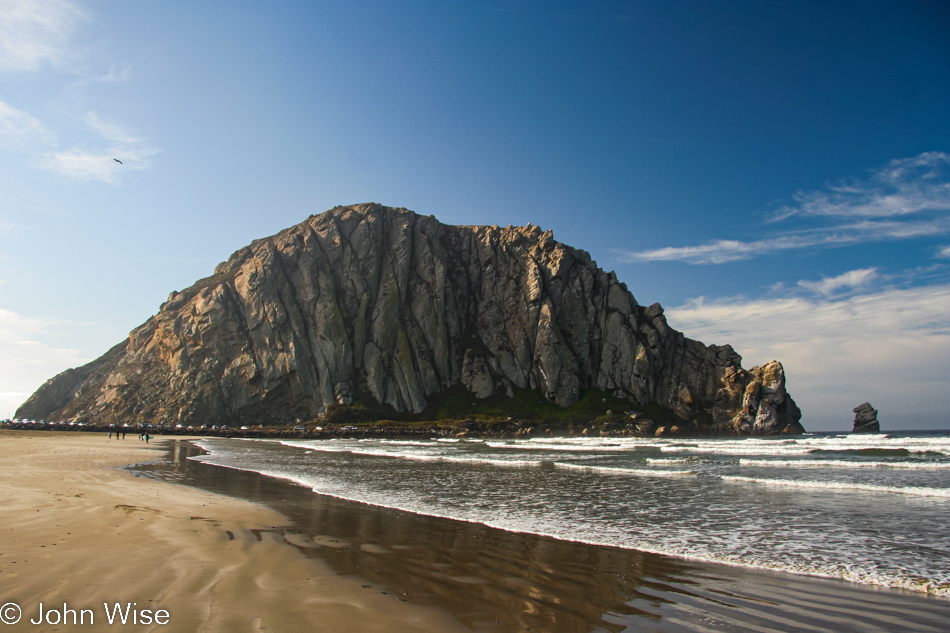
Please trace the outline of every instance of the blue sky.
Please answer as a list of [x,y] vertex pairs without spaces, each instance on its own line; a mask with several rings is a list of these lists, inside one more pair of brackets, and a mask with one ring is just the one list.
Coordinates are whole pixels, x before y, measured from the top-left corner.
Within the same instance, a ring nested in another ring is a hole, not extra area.
[[946,2],[558,2],[395,0],[212,2],[73,0],[0,0],[0,416],[9,416],[46,378],[101,355],[154,313],[170,291],[187,287],[240,247],[336,205],[372,201],[411,209],[453,224],[538,224],[618,273],[641,303],[662,302],[673,326],[707,343],[732,343],[750,365],[781,359],[808,429],[850,429],[851,408],[869,399],[888,428],[950,428],[950,7]]

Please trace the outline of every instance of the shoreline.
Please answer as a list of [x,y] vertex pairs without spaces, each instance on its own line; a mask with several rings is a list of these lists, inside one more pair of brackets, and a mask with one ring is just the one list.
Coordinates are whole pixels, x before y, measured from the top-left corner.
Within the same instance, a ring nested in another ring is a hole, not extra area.
[[340,574],[356,574],[406,593],[435,595],[454,613],[467,603],[472,621],[502,620],[505,625],[515,622],[517,630],[570,631],[638,629],[648,623],[652,631],[704,630],[710,622],[719,622],[716,631],[788,630],[761,626],[762,622],[800,621],[817,631],[875,631],[874,623],[900,616],[901,630],[940,631],[933,623],[950,616],[950,601],[913,591],[780,571],[723,564],[503,530],[482,524],[419,514],[314,493],[309,487],[250,471],[206,464],[187,458],[205,452],[182,442],[169,453],[168,476],[200,487],[262,503],[291,518],[296,545],[325,561]]
[[[218,468],[236,470],[257,476],[285,481],[291,485],[307,489],[309,493],[336,500],[340,502],[411,514],[423,519],[429,519],[474,525],[511,534],[546,539],[582,546],[635,552],[640,554],[667,558],[698,566],[725,566],[752,574],[786,574],[807,579],[825,580],[859,586],[871,590],[895,591],[909,595],[948,601],[948,608],[950,608],[950,598],[947,594],[907,585],[892,585],[876,582],[863,582],[857,579],[825,573],[787,569],[778,566],[756,565],[642,547],[625,547],[538,531],[525,531],[510,529],[474,520],[410,510],[393,505],[387,505],[363,501],[325,492],[318,492],[310,490],[304,485],[290,479],[285,479],[250,469],[212,464],[211,468]],[[176,438],[176,441],[186,441],[192,443],[192,439],[204,438]],[[227,439],[247,439],[245,438],[223,438]]]
[[[415,514],[420,517],[474,524],[502,531],[552,539],[595,547],[615,548],[662,556],[699,565],[729,566],[752,573],[769,573],[788,574],[808,579],[824,579],[931,598],[950,600],[950,594],[939,555],[928,567],[921,567],[926,559],[920,554],[898,560],[875,559],[875,546],[865,543],[845,552],[822,547],[824,534],[812,534],[811,547],[806,540],[796,544],[801,552],[810,552],[812,556],[782,557],[781,546],[763,543],[761,550],[749,539],[748,556],[728,556],[734,552],[722,548],[691,548],[683,538],[665,541],[662,534],[643,525],[627,534],[611,530],[612,524],[602,524],[599,531],[572,528],[569,521],[557,525],[545,524],[543,513],[535,523],[506,520],[504,510],[498,511],[478,501],[480,491],[462,486],[454,497],[462,500],[463,505],[456,504],[446,496],[446,503],[442,506],[418,502],[392,494],[397,488],[375,485],[371,479],[363,479],[358,494],[350,489],[346,472],[337,465],[330,482],[322,483],[315,463],[309,466],[310,470],[289,465],[294,470],[292,475],[274,462],[261,468],[267,461],[226,459],[222,462],[212,459],[208,462],[223,468],[232,468],[266,477],[282,477],[305,488],[316,487],[315,493],[342,501]],[[581,472],[596,471],[633,473],[640,479],[652,474],[639,467],[625,470],[533,461],[498,462],[487,459],[464,459],[441,453],[439,457],[378,451],[375,443],[366,449],[354,443],[331,450],[332,442],[325,444],[328,453],[321,452],[317,442],[305,443],[277,441],[292,448],[303,449],[310,455],[325,455],[340,452],[363,456],[363,468],[379,477],[383,471],[370,464],[394,457],[405,457],[410,465],[415,458],[423,461],[500,466],[517,465],[541,480],[559,467],[572,467]],[[901,492],[895,498],[906,499],[911,503],[945,502],[948,490],[943,488],[884,486],[858,482],[840,485],[819,481],[758,478],[721,473],[715,476],[716,480],[751,482],[757,485],[755,492],[777,488],[780,494],[795,495],[802,489],[806,495],[831,489],[840,489],[860,495],[869,492]],[[793,513],[770,525],[770,529],[780,530],[795,522]],[[534,492],[521,481],[519,501],[531,502]],[[221,442],[225,455],[243,444],[208,438],[210,442]],[[606,499],[604,508],[624,501],[623,491],[617,490],[615,500]],[[695,471],[658,471],[657,475],[697,475]],[[405,473],[420,473],[407,464],[394,470]],[[732,536],[728,533],[715,533],[710,539],[726,540]],[[512,496],[497,495],[504,500],[503,507],[512,505]],[[385,489],[390,493],[388,497],[374,494],[374,488]],[[682,517],[689,522],[694,511],[688,509]],[[921,542],[908,537],[907,543],[917,543],[917,550],[922,549]],[[514,481],[500,474],[495,476],[496,481]],[[217,452],[215,444],[197,443]],[[706,531],[696,534],[701,541],[708,536]],[[474,512],[467,512],[468,504],[479,509]],[[354,481],[361,478],[358,471],[353,472]],[[310,457],[301,457],[302,463],[309,463]],[[384,473],[380,479],[381,483],[388,479]],[[402,481],[398,486],[407,487],[407,481]],[[465,501],[464,495],[471,495],[471,501]],[[702,506],[701,495],[695,499]],[[697,508],[691,501],[687,508]],[[744,493],[737,487],[736,496]],[[440,444],[449,448],[455,444]],[[950,464],[934,464],[942,467]]]
[[[88,612],[96,627],[108,624],[102,603],[136,604],[133,609],[166,610],[174,631],[312,631],[317,624],[329,631],[469,631],[445,610],[398,600],[393,594],[367,590],[357,579],[344,577],[273,536],[272,527],[286,524],[287,518],[263,505],[186,486],[132,476],[120,467],[162,458],[167,449],[158,444],[148,445],[133,438],[109,441],[100,434],[0,432],[0,509],[0,529],[6,537],[0,551],[0,602],[20,605],[23,625],[39,617],[39,605]],[[32,627],[40,632],[62,629],[48,620]]]

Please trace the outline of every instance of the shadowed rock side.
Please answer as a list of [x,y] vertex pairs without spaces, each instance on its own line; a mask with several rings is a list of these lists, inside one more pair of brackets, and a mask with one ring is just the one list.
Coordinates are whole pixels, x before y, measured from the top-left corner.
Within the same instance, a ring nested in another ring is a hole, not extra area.
[[855,414],[852,433],[880,433],[880,424],[877,418],[878,412],[873,406],[866,402],[852,409]]
[[42,386],[17,412],[17,417],[187,424],[281,423],[318,416],[332,403],[349,404],[356,394],[366,394],[398,411],[422,412],[430,396],[461,382],[479,398],[516,388],[541,390],[547,399],[565,407],[575,403],[583,390],[595,387],[642,405],[656,403],[673,410],[683,421],[703,417],[715,432],[768,434],[801,431],[799,410],[786,392],[782,366],[777,361],[745,371],[731,346],[705,346],[668,327],[660,304],[642,308],[615,275],[599,269],[587,253],[562,244],[538,227],[450,226],[406,210],[366,204],[334,209],[242,249],[191,288],[171,294],[158,313],[130,334],[128,341],[87,366],[62,373]]

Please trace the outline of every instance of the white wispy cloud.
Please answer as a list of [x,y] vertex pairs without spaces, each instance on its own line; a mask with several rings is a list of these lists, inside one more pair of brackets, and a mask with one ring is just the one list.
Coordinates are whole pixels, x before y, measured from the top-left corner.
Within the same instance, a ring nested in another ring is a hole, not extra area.
[[838,291],[845,288],[858,289],[865,287],[873,280],[878,277],[877,268],[868,268],[849,271],[834,277],[828,277],[822,276],[821,281],[803,280],[798,281],[798,286],[827,297],[833,295]]
[[794,196],[795,204],[783,206],[772,219],[776,221],[797,215],[806,216],[828,216],[873,218],[902,216],[928,211],[950,211],[950,184],[947,180],[947,171],[950,166],[950,155],[942,152],[927,152],[915,157],[893,160],[887,166],[873,171],[868,178],[829,186],[824,191],[800,192]]
[[0,0],[0,70],[13,71],[36,71],[46,63],[58,67],[70,58],[69,40],[77,24],[83,17],[82,12],[73,4],[65,0]]
[[[139,170],[148,168],[151,164],[151,159],[159,150],[117,124],[104,121],[93,110],[84,116],[84,123],[93,134],[109,145],[94,151],[89,151],[75,147],[65,150],[46,153],[41,162],[42,167],[76,179],[95,180],[110,183],[116,182],[120,174],[128,170]],[[122,163],[118,163],[113,159],[120,159]]]
[[[671,325],[688,336],[709,343],[730,343],[744,358],[745,367],[775,359],[784,362],[791,392],[803,410],[807,429],[809,416],[840,416],[842,429],[849,425],[851,408],[868,399],[885,414],[945,413],[945,404],[941,405],[950,376],[950,284],[902,289],[888,289],[836,299],[821,295],[810,298],[795,296],[756,299],[736,298],[707,302],[702,297],[665,311]],[[853,281],[860,282],[862,274],[855,272]]]
[[874,220],[862,220],[839,224],[833,227],[809,229],[777,234],[769,238],[750,241],[732,240],[717,240],[697,246],[667,247],[637,252],[618,251],[618,260],[629,263],[643,261],[680,261],[692,264],[718,264],[749,259],[758,255],[764,255],[780,251],[819,247],[838,247],[871,241],[894,240],[940,235],[950,232],[950,217],[939,217],[933,219],[904,221]]
[[78,79],[67,86],[65,90],[66,94],[72,94],[86,88],[92,84],[101,84],[118,83],[126,81],[131,76],[131,68],[128,64],[122,63],[111,63],[106,71],[77,71]]
[[117,126],[104,123],[92,112],[85,117],[86,126],[99,140],[97,144],[110,146],[91,151],[74,147],[66,150],[58,149],[56,135],[51,132],[37,119],[0,101],[0,149],[12,150],[22,155],[34,165],[77,179],[89,179],[112,183],[117,181],[119,165],[111,159],[116,156],[130,157],[128,169],[141,169],[149,165],[148,160],[155,152]]
[[[85,145],[99,148],[93,149],[74,147],[67,149],[58,149],[56,135],[51,132],[37,119],[0,101],[0,148],[20,152],[31,159],[40,167],[77,179],[96,180],[114,184],[123,171],[147,169],[151,164],[151,157],[160,151],[144,140],[128,132],[123,126],[102,120],[95,111],[90,111],[82,119],[92,138]],[[116,164],[114,157],[123,161],[123,165]]]
[[86,125],[97,134],[104,139],[118,143],[129,144],[140,144],[141,140],[134,136],[119,125],[103,121],[95,111],[89,111],[84,118]]
[[114,162],[108,153],[90,153],[77,148],[48,154],[43,158],[41,165],[46,169],[57,172],[75,179],[86,180],[99,180],[103,182],[112,183],[116,182],[118,173],[119,165]]
[[950,245],[941,248],[938,253],[938,257],[946,258],[950,258]]
[[91,359],[82,358],[78,350],[52,347],[39,341],[61,325],[53,320],[26,316],[0,307],[0,359],[0,385],[4,386],[0,394],[0,417],[11,417],[18,406],[24,402],[35,389],[49,378],[71,367],[80,366]]
[[680,261],[693,264],[721,264],[785,250],[832,247],[875,241],[909,239],[950,233],[950,155],[942,152],[928,152],[915,157],[891,161],[887,166],[874,171],[866,179],[829,186],[825,190],[795,194],[794,204],[783,206],[769,220],[770,225],[796,218],[823,218],[826,222],[820,226],[780,230],[776,229],[767,237],[751,240],[715,240],[699,245],[666,247],[642,251],[617,251],[618,259],[624,262],[661,261]]
[[[130,146],[113,146],[107,149],[91,152],[76,148],[49,153],[44,156],[39,164],[44,168],[78,180],[97,180],[108,183],[116,183],[123,171],[147,169],[151,164],[151,158],[160,150],[144,145],[132,145]],[[117,157],[122,163],[114,162]]]
[[0,147],[20,149],[39,146],[48,146],[55,143],[55,136],[50,132],[37,120],[28,114],[16,109],[4,102],[0,101]]
[[775,240],[761,240],[749,242],[744,242],[736,240],[720,240],[697,246],[673,247],[666,247],[638,252],[619,252],[619,260],[626,262],[649,261],[683,261],[691,263],[712,263],[716,264],[748,259],[756,255],[778,250],[783,250],[791,248],[798,248],[802,245],[802,240],[789,237]]

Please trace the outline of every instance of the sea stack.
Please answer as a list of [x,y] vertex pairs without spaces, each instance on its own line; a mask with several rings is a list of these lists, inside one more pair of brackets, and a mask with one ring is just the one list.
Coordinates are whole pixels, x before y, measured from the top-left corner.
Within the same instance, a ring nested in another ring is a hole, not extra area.
[[866,402],[853,409],[855,416],[852,433],[880,433],[880,426],[877,417],[878,411],[871,406],[868,402]]
[[172,292],[157,313],[99,359],[50,379],[18,410],[17,417],[109,423],[214,424],[282,424],[319,418],[331,408],[373,405],[405,416],[425,414],[434,396],[449,389],[465,389],[475,398],[495,398],[501,410],[507,400],[533,392],[562,407],[573,406],[588,389],[628,400],[634,410],[658,404],[686,432],[705,435],[767,435],[802,432],[800,411],[786,390],[784,368],[777,360],[746,370],[731,345],[704,345],[669,327],[661,305],[641,306],[614,273],[601,270],[586,252],[559,242],[538,226],[451,226],[404,209],[370,203],[335,208],[238,250],[210,276],[183,290]]

